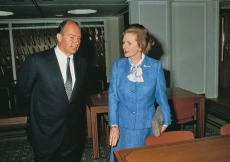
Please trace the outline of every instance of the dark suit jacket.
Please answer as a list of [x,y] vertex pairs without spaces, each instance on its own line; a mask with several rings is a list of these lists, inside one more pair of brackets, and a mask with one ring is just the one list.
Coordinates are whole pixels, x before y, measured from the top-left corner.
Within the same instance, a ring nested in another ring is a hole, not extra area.
[[78,121],[80,120],[78,103],[86,67],[85,59],[75,54],[74,59],[75,73],[76,79],[71,98],[69,103],[64,87],[64,83],[57,59],[55,54],[54,47],[52,49],[28,56],[25,61],[21,70],[18,77],[17,84],[17,91],[21,96],[22,94],[25,98],[29,98],[30,110],[30,114],[28,132],[28,137],[32,145],[38,149],[40,149],[53,152],[52,151],[59,147],[64,138],[71,144],[77,144],[75,143],[77,136],[77,126],[81,125],[82,121]]

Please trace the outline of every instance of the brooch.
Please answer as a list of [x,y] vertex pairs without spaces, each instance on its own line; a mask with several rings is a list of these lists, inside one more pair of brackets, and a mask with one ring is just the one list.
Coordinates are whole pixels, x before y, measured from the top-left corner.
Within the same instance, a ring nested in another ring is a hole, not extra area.
[[148,65],[143,65],[143,67],[150,68],[152,67]]

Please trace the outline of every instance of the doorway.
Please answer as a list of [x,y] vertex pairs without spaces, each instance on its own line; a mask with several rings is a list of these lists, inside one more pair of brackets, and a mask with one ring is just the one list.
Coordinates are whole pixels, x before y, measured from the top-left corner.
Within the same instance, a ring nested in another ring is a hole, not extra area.
[[229,98],[230,94],[230,10],[220,10],[220,39],[219,63],[219,97],[222,97],[227,95]]

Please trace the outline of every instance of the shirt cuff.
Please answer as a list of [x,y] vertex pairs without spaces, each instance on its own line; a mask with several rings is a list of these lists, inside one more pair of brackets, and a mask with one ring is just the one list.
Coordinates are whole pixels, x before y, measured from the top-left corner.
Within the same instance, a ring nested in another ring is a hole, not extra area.
[[110,127],[115,127],[113,126],[117,127],[116,126],[118,127],[118,125],[110,125]]

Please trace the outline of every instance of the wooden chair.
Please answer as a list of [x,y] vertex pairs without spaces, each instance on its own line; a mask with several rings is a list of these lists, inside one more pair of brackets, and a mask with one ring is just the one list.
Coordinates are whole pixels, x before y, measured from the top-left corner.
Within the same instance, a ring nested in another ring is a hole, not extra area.
[[193,132],[189,131],[171,131],[167,132],[163,132],[159,137],[154,136],[154,135],[147,137],[145,142],[146,144],[146,146],[160,144],[162,144],[174,142],[187,140],[191,140],[194,139],[194,135]]
[[230,134],[230,124],[225,124],[227,125],[222,126],[220,130],[220,134],[222,135],[226,135]]
[[184,125],[187,124],[193,124],[193,132],[195,136],[196,134],[196,125],[197,121],[196,120],[197,112],[195,103],[194,98],[190,98],[192,99],[180,99],[180,101],[174,102],[172,104],[172,109],[173,118],[175,124],[180,125],[181,128],[179,129],[184,130]]

